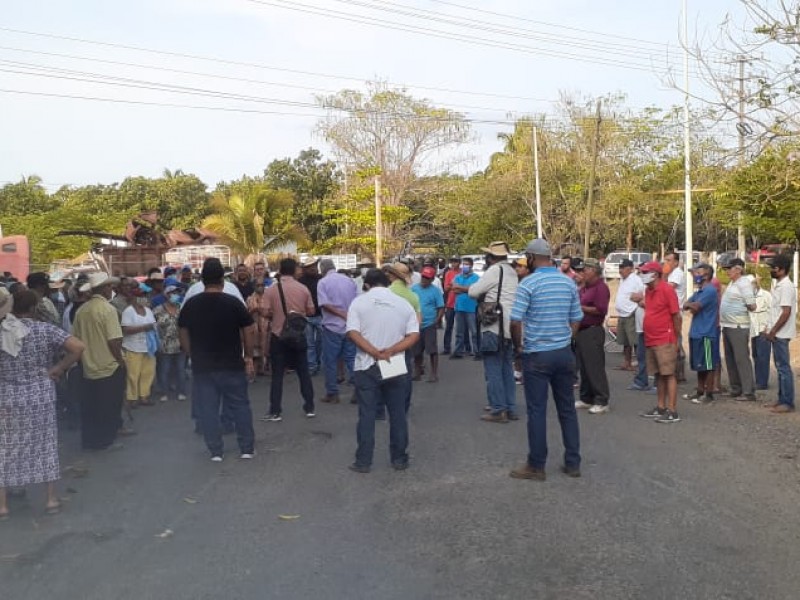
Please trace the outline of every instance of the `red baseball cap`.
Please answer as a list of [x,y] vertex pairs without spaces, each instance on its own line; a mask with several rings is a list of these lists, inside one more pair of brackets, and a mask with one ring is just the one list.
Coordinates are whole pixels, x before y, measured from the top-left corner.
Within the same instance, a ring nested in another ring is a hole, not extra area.
[[421,271],[421,276],[428,279],[434,279],[436,276],[436,271],[435,267],[431,266],[425,266]]
[[659,274],[663,273],[662,267],[660,263],[656,261],[651,261],[644,264],[639,270],[643,273],[654,272]]

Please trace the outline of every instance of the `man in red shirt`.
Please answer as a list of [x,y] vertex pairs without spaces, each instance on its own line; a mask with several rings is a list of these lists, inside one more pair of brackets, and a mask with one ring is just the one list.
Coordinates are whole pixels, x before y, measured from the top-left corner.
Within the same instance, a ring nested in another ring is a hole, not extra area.
[[605,367],[605,355],[604,351],[605,335],[604,323],[607,314],[610,296],[609,288],[601,277],[602,268],[596,259],[586,258],[583,262],[583,285],[579,290],[581,308],[584,315],[575,338],[576,342],[576,352],[580,373],[580,399],[575,402],[575,407],[579,409],[588,409],[589,414],[602,414],[608,412],[610,392]]
[[678,334],[681,330],[681,315],[677,295],[671,286],[662,279],[662,268],[659,262],[651,261],[640,267],[642,280],[646,287],[645,296],[645,312],[643,328],[646,350],[647,371],[657,377],[657,407],[641,415],[648,418],[653,418],[660,423],[674,423],[680,421],[676,410],[677,400],[677,387],[676,370],[678,355]]
[[450,354],[454,328],[455,310],[455,303],[456,295],[452,291],[453,280],[460,272],[461,260],[459,256],[452,256],[449,260],[449,267],[444,271],[443,282],[443,286],[445,297],[445,327],[443,345],[444,345],[443,354],[446,355]]

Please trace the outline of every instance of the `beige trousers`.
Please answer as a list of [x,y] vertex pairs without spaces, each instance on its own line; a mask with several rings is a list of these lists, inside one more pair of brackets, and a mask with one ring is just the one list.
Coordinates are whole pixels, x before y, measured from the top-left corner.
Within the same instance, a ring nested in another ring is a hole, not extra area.
[[124,351],[127,374],[126,397],[128,402],[133,402],[145,399],[149,399],[153,382],[155,377],[156,367],[156,359],[148,354],[129,351]]

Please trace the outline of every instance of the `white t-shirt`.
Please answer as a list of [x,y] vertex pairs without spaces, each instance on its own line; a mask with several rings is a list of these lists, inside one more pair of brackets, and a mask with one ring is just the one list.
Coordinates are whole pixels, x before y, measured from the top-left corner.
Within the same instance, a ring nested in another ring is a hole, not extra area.
[[[184,298],[183,303],[184,304],[191,298],[205,291],[205,287],[202,281],[200,281],[192,285],[187,291]],[[237,298],[244,304],[246,304],[238,288],[232,283],[226,280],[223,287],[223,293],[224,293]]]
[[637,306],[635,313],[635,329],[637,334],[643,334],[643,323],[645,311],[641,306]]
[[782,312],[782,307],[788,306],[791,307],[790,317],[784,325],[776,334],[776,338],[787,339],[793,339],[796,335],[797,297],[796,288],[791,280],[788,276],[777,282],[772,291],[772,298],[769,327],[772,328],[779,318]]
[[[408,301],[386,288],[376,287],[358,296],[350,305],[345,331],[357,331],[376,348],[385,349],[399,342],[408,334],[419,332],[419,324],[416,313]],[[353,369],[360,371],[369,369],[376,361],[369,355],[358,348]]]
[[[145,315],[139,315],[133,306],[128,306],[123,312],[121,318],[121,324],[123,327],[130,326],[139,326],[156,323],[152,312],[149,308],[145,307]],[[133,334],[123,334],[122,347],[126,350],[139,353],[147,353],[147,335],[145,331]]]
[[668,283],[672,285],[676,291],[678,297],[679,305],[681,308],[686,299],[686,279],[684,271],[679,267],[677,267],[668,274]]
[[752,338],[764,333],[768,332],[771,309],[771,294],[765,290],[759,289],[755,296],[756,309],[750,313],[750,334]]
[[640,277],[631,272],[628,277],[620,281],[618,290],[616,295],[615,306],[617,313],[620,317],[629,317],[637,310],[638,304],[630,299],[631,294],[636,293],[644,293],[644,285]]

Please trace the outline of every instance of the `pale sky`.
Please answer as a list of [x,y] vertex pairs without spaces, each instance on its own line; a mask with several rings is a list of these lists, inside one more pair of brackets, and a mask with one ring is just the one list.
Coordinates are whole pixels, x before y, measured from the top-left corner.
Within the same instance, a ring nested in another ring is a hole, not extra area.
[[[407,86],[412,94],[461,112],[474,121],[474,141],[457,151],[462,160],[451,169],[465,174],[484,167],[490,154],[502,148],[496,134],[510,130],[509,120],[533,112],[553,113],[561,91],[588,97],[623,91],[630,107],[681,105],[682,93],[668,85],[662,72],[671,64],[681,78],[681,0],[600,2],[593,0],[143,0],[130,3],[117,0],[4,0],[0,24],[0,185],[36,173],[52,191],[62,184],[114,183],[130,175],[159,176],[165,167],[196,174],[210,186],[245,174],[257,176],[272,159],[291,157],[310,145],[329,153],[313,126],[324,113],[314,106],[314,96],[347,88],[363,89],[365,80],[376,78]],[[727,13],[741,15],[741,5],[735,0],[689,0],[690,36],[712,36]],[[164,85],[179,86],[184,93],[163,89]],[[482,40],[485,45],[466,44],[463,39]],[[88,98],[114,99],[113,104]]]

